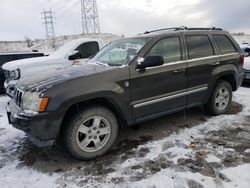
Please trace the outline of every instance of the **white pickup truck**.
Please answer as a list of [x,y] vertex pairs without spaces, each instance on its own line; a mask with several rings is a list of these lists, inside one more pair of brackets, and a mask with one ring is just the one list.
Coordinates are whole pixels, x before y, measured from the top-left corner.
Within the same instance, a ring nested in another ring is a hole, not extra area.
[[73,64],[77,62],[77,64],[86,62],[89,58],[95,55],[105,44],[103,40],[97,39],[84,38],[82,39],[73,40],[65,44],[60,48],[56,51],[48,56],[13,61],[3,64],[2,68],[5,74],[5,81],[4,86],[7,94],[12,97],[14,92],[14,88],[18,80],[24,77],[34,74],[38,74],[47,70],[64,68]]

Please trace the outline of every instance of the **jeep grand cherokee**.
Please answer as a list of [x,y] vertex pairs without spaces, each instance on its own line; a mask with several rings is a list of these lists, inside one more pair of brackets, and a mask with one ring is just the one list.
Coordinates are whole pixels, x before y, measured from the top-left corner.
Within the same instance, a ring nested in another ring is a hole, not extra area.
[[115,41],[105,47],[92,59],[85,65],[67,67],[34,75],[21,79],[15,89],[15,97],[8,103],[7,112],[10,123],[15,127],[24,131],[36,141],[46,141],[51,144],[58,136],[62,137],[67,150],[74,156],[80,159],[92,159],[107,153],[115,142],[120,129],[171,113],[196,106],[204,105],[207,112],[213,115],[218,115],[226,113],[230,106],[232,99],[232,91],[236,91],[243,81],[243,69],[244,57],[239,46],[229,33],[218,28],[186,28],[180,27],[146,32],[135,37]]

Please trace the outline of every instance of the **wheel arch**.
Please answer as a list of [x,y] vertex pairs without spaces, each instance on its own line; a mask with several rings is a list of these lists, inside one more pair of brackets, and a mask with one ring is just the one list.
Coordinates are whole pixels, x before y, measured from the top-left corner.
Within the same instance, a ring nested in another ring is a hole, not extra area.
[[232,90],[235,91],[237,90],[237,84],[235,76],[233,73],[228,74],[222,75],[217,79],[216,85],[220,80],[223,80],[227,82],[232,86]]
[[60,129],[59,135],[61,135],[61,134],[64,129],[65,128],[67,119],[71,117],[77,113],[82,109],[87,106],[102,106],[107,108],[113,112],[116,117],[118,121],[119,127],[119,129],[122,129],[128,125],[128,123],[125,117],[120,108],[113,99],[106,97],[97,97],[99,98],[95,98],[82,101],[75,103],[70,105],[65,113],[61,124]]

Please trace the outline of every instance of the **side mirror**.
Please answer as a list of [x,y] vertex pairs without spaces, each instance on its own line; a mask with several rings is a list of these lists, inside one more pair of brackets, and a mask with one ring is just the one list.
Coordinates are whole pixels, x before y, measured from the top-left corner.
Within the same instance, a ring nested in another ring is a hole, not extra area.
[[151,67],[160,66],[164,64],[164,58],[161,56],[148,56],[142,61],[138,61],[137,66],[136,68],[139,69],[144,69],[148,67]]
[[79,51],[75,50],[69,55],[68,59],[70,60],[74,60],[82,58],[81,57],[81,53],[80,55]]

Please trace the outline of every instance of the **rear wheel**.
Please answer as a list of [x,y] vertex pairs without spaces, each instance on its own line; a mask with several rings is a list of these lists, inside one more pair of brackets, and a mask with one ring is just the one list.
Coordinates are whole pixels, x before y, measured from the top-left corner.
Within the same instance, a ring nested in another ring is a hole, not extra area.
[[80,113],[76,115],[67,123],[64,135],[64,139],[65,145],[67,149],[71,154],[80,159],[87,160],[93,159],[104,154],[109,151],[109,150],[113,145],[117,137],[118,133],[118,123],[116,118],[114,114],[108,109],[100,106],[101,107],[90,107],[81,111]]
[[232,99],[232,86],[227,82],[222,80],[220,81],[219,81],[209,101],[205,106],[206,111],[210,114],[213,115],[219,115],[223,114],[227,112],[231,105]]

